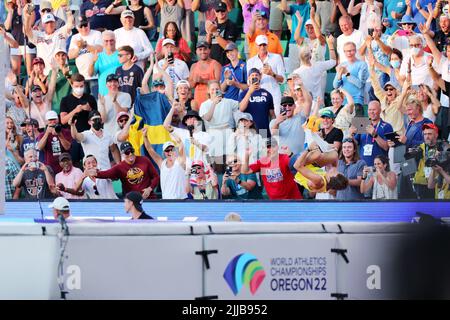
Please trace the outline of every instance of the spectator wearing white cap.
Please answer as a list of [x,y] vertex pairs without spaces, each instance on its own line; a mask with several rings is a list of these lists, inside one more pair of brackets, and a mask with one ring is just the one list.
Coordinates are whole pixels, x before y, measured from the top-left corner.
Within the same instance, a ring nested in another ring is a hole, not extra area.
[[[165,70],[172,80],[173,84],[175,84],[181,80],[187,80],[189,77],[189,69],[185,61],[179,59],[174,56],[175,46],[175,41],[169,38],[165,38],[162,43],[162,53],[164,58],[158,61],[159,67],[164,70]],[[153,74],[157,74],[156,66]],[[175,98],[177,96],[175,90]]]
[[122,5],[122,0],[114,0],[107,8],[105,11],[106,14],[111,15],[119,15],[125,10],[131,10],[135,17],[134,26],[143,30],[146,32],[154,27],[154,20],[151,11],[149,7],[147,7],[147,1],[145,5],[143,0],[131,0],[127,2],[127,6]]
[[[65,25],[65,21],[57,16],[56,16],[51,4],[49,1],[40,1],[39,7],[39,11],[41,15],[41,17],[49,13],[54,14],[55,18],[56,29],[59,29]],[[34,24],[34,29],[36,29],[40,31],[44,31],[44,25],[41,18],[39,18]]]
[[120,150],[121,144],[128,140],[130,129],[131,123],[134,119],[134,115],[132,114],[131,116],[128,112],[124,112],[122,111],[117,114],[116,118],[116,122],[119,129],[114,133],[113,138],[114,142]]
[[67,12],[68,19],[66,25],[56,30],[55,16],[49,12],[42,17],[42,22],[44,26],[44,31],[32,30],[32,17],[28,10],[24,10],[24,16],[25,20],[24,27],[24,32],[31,42],[36,45],[37,51],[37,55],[43,59],[46,67],[44,73],[49,74],[52,59],[58,50],[64,49],[65,51],[67,38],[71,35],[74,24],[74,18],[69,8]]
[[268,38],[264,35],[259,35],[256,39],[256,44],[258,47],[258,51],[257,55],[247,61],[247,70],[250,70],[254,68],[259,69],[262,75],[261,81],[260,83],[261,87],[272,93],[276,116],[280,114],[281,91],[279,85],[284,82],[284,78],[285,70],[283,60],[279,54],[270,53],[268,50]]
[[37,148],[44,153],[45,159],[44,163],[51,168],[55,174],[60,172],[61,170],[58,157],[64,152],[69,152],[71,148],[72,138],[69,130],[61,126],[57,113],[52,110],[47,112],[45,116],[47,128],[37,138],[38,141]]
[[188,80],[181,80],[177,82],[175,90],[177,96],[176,100],[179,104],[179,108],[177,109],[173,119],[172,120],[172,124],[175,124],[176,127],[183,127],[181,121],[184,116],[188,111],[193,110],[198,110],[200,106],[197,106],[197,102],[192,98],[192,91]]
[[162,193],[162,199],[187,199],[186,186],[186,156],[183,143],[180,138],[176,138],[176,142],[178,146],[178,155],[177,155],[174,142],[169,141],[163,144],[163,151],[164,159],[153,149],[151,144],[148,139],[146,126],[143,130],[144,141],[145,147],[149,154],[160,170],[160,181]]
[[115,30],[114,32],[116,37],[116,47],[120,47],[128,45],[133,48],[134,52],[134,57],[132,57],[132,61],[136,63],[143,70],[147,59],[153,51],[153,48],[149,40],[144,31],[138,28],[134,27],[134,20],[135,20],[133,12],[130,10],[126,10],[121,13],[121,22],[123,27]]
[[[314,7],[311,7],[309,2],[304,0],[298,0],[293,3],[292,2],[289,6],[286,0],[282,0],[280,6],[281,10],[288,15],[292,16],[292,20],[291,35],[289,42],[289,49],[290,57],[289,61],[288,72],[292,72],[296,68],[298,68],[298,53],[298,49],[296,43],[296,30],[299,29],[301,37],[307,37],[306,23],[308,22],[311,24],[310,18],[314,19],[315,13]],[[318,28],[319,33],[320,35],[320,28]],[[291,65],[292,61],[294,63]]]
[[131,97],[128,93],[119,91],[119,78],[116,74],[111,74],[107,76],[106,82],[108,89],[108,94],[104,96],[99,95],[98,104],[98,109],[102,118],[103,123],[104,127],[104,131],[109,135],[114,136],[119,129],[116,119],[117,114],[121,112],[128,112],[131,108]]
[[90,28],[90,21],[85,17],[80,17],[77,24],[78,33],[71,37],[70,45],[68,55],[69,59],[75,59],[75,62],[80,74],[84,76],[91,94],[96,98],[98,94],[98,80],[96,75],[91,75],[89,72],[90,67],[94,60],[95,54],[103,51],[101,32]]
[[[306,20],[303,29],[302,24],[298,24],[294,32],[295,44],[290,43],[289,48],[289,62],[288,71],[294,70],[300,66],[301,62],[299,59],[299,53],[302,48],[308,48],[311,52],[311,62],[313,63],[325,60],[326,46],[326,40],[314,18]],[[297,10],[296,15],[297,19],[301,19],[300,13]],[[311,7],[311,17],[313,17],[315,13],[314,9]],[[335,51],[334,47],[329,47],[330,52]],[[306,31],[306,36],[302,36],[302,31]],[[324,81],[323,85],[326,85],[326,77],[322,80]]]
[[70,213],[70,205],[68,200],[63,197],[57,197],[48,207],[52,209],[53,209],[53,215],[55,220],[58,220],[58,217],[61,215],[66,219],[70,218],[71,214]]
[[51,110],[52,106],[52,101],[55,90],[56,84],[57,72],[57,67],[56,63],[53,63],[52,70],[53,71],[50,80],[48,91],[45,95],[40,86],[36,85],[31,86],[31,102],[26,110],[27,115],[31,115],[31,117],[37,120],[39,124],[39,128],[42,129],[45,127],[46,113]]

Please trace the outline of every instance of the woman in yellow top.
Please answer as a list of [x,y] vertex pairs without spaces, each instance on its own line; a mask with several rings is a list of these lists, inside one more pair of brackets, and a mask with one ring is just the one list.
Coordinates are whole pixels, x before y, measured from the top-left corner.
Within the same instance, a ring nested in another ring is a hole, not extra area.
[[[331,190],[342,190],[346,188],[348,184],[348,178],[337,172],[336,167],[338,159],[338,155],[337,151],[333,150],[323,153],[321,152],[319,147],[313,142],[308,149],[303,153],[300,156],[295,162],[294,167],[297,171],[295,177],[295,181],[311,192],[318,193],[328,192]],[[321,168],[331,164],[334,168],[327,172]]]

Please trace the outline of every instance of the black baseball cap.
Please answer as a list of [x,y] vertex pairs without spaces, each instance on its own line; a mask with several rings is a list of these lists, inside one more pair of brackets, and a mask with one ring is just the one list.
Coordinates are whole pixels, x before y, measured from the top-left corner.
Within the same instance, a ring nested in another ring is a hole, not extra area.
[[198,112],[197,112],[193,110],[189,110],[183,118],[182,121],[183,124],[186,125],[186,121],[188,118],[195,117],[198,121],[202,121],[202,119],[199,115]]
[[127,141],[125,142],[120,145],[120,151],[121,153],[125,153],[126,151],[131,150],[133,153],[134,151],[134,149],[131,143]]
[[106,79],[106,82],[113,81],[119,81],[119,76],[115,74],[109,74]]
[[225,3],[223,2],[219,2],[215,7],[215,11],[227,11],[227,7]]
[[33,85],[31,89],[31,92],[34,92],[38,90],[42,91],[42,88],[41,87],[37,85]]
[[21,123],[21,127],[23,127],[27,125],[28,124],[29,124],[35,127],[39,127],[39,124],[37,120],[33,118],[27,118]]
[[204,41],[201,41],[197,43],[196,48],[207,47],[205,48],[210,48],[210,44],[208,42]]
[[72,160],[72,158],[70,154],[66,152],[65,152],[59,155],[59,162],[60,162],[65,159],[66,159]]
[[100,113],[96,110],[93,110],[89,112],[89,120],[90,120],[94,117],[99,116],[97,117],[101,117]]
[[127,199],[133,202],[133,203],[135,207],[138,211],[143,212],[142,203],[143,205],[143,198],[140,192],[134,191],[130,191],[132,192],[127,193],[125,197]]
[[255,73],[261,75],[261,74],[260,70],[256,68],[252,68],[252,70],[251,68],[248,74],[249,74],[249,75],[253,73]]
[[283,96],[281,100],[281,103],[279,104],[283,105],[290,104],[294,104],[295,102],[293,98],[294,97],[288,96]]

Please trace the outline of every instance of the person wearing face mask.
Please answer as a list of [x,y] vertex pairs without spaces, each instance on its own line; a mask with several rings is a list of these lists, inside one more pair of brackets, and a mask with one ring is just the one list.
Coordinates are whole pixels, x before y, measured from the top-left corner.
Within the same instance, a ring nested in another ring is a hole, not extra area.
[[415,21],[407,14],[402,17],[401,21],[396,24],[400,28],[394,32],[390,37],[388,43],[392,48],[395,48],[401,51],[404,57],[408,56],[409,50],[409,38],[415,35],[417,35],[414,29],[417,25]]
[[102,120],[100,114],[97,110],[89,111],[89,125],[91,126],[90,130],[86,130],[80,133],[76,128],[77,119],[70,121],[71,131],[72,137],[81,144],[84,154],[91,154],[95,156],[98,161],[99,169],[104,170],[111,168],[109,156],[110,150],[116,163],[120,163],[120,155],[111,135],[104,132]]
[[409,43],[410,47],[409,52],[410,53],[409,57],[403,60],[400,70],[400,74],[401,80],[403,80],[410,76],[412,85],[419,85],[424,83],[428,84],[432,86],[434,82],[428,69],[427,61],[431,55],[423,50],[423,46],[422,37],[416,35],[409,38]]
[[71,81],[72,93],[62,99],[61,104],[61,114],[60,112],[61,122],[63,125],[68,124],[69,120],[76,116],[77,121],[76,126],[77,132],[82,132],[90,129],[89,118],[89,113],[93,110],[97,110],[97,103],[95,99],[92,95],[85,94],[85,81],[84,77],[80,74],[76,74],[71,77]]
[[[395,48],[391,48],[391,52],[388,56],[388,63],[385,65],[379,62],[374,55],[369,53],[367,56],[367,59],[369,66],[374,66],[377,70],[376,74],[379,78],[379,72],[383,73],[389,76],[389,81],[395,84],[399,88],[402,86],[400,80],[400,69],[403,58],[401,51]],[[371,86],[374,87],[374,83],[371,79]]]
[[160,179],[162,195],[162,199],[187,199],[186,186],[186,177],[185,173],[186,169],[186,155],[184,149],[184,145],[179,138],[172,135],[178,146],[178,155],[177,155],[174,142],[169,141],[163,144],[163,149],[164,159],[154,150],[148,139],[147,132],[147,128],[143,128],[144,141],[145,147],[149,154],[160,170]]

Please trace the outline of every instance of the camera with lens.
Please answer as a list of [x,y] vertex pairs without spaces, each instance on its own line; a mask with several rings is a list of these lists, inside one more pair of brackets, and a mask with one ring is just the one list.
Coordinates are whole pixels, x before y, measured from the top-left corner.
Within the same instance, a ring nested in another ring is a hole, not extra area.
[[447,151],[443,151],[438,154],[435,155],[426,159],[425,164],[426,167],[430,167],[439,166],[443,168],[447,172],[450,167],[450,149],[445,150]]
[[188,132],[189,130],[190,137],[193,137],[193,135],[195,127],[192,125],[188,125],[187,128]]
[[231,166],[227,166],[225,170],[225,174],[229,176],[231,176],[232,172],[232,168]]
[[193,167],[192,167],[190,171],[190,174],[193,175],[197,175],[198,173],[198,169]]
[[174,62],[174,56],[172,52],[169,52],[168,55],[168,64],[173,64]]
[[419,161],[423,158],[423,151],[418,145],[417,147],[411,148],[408,149],[404,156],[406,160],[413,159],[414,159],[418,162]]
[[62,130],[62,125],[58,123],[58,125],[57,123],[54,127],[56,133],[60,133]]

